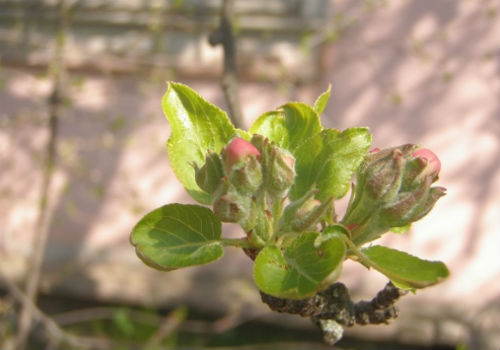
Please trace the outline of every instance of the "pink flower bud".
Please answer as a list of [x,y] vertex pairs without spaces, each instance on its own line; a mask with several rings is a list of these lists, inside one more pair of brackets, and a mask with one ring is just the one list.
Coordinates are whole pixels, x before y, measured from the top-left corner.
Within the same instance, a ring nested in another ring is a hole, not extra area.
[[427,161],[429,173],[433,173],[437,176],[440,171],[441,165],[441,163],[439,159],[431,150],[423,148],[421,148],[416,150],[412,153],[412,157],[425,159]]
[[250,143],[240,137],[236,137],[230,142],[225,151],[225,157],[226,167],[228,170],[232,168],[233,165],[243,160],[249,156],[255,156],[258,160],[260,157],[260,153],[256,147]]
[[405,226],[425,216],[432,208],[439,198],[446,194],[442,187],[430,187],[438,178],[441,164],[437,156],[430,150],[411,144],[404,145],[368,153],[357,172],[357,185],[355,189],[354,198],[349,206],[341,223],[350,229],[354,244],[362,244],[378,238],[381,234],[388,231],[393,227]]

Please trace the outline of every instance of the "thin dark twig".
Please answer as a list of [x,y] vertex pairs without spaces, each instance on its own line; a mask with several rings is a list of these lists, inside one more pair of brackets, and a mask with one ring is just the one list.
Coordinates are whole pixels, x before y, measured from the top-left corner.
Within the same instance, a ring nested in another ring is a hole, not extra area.
[[18,325],[19,326],[15,343],[17,348],[24,348],[31,328],[31,323],[33,311],[33,307],[36,303],[38,286],[39,285],[43,262],[43,257],[48,234],[48,225],[49,219],[48,206],[52,181],[53,173],[56,161],[56,146],[58,130],[58,123],[62,101],[61,94],[61,89],[63,70],[63,56],[64,38],[67,25],[67,17],[65,0],[60,0],[59,5],[59,24],[57,34],[56,54],[55,55],[53,69],[53,90],[48,102],[49,104],[50,114],[48,123],[49,137],[46,149],[46,158],[44,164],[38,214],[34,236],[31,259],[30,259],[26,285],[26,293],[27,299],[31,302],[23,302]]
[[239,91],[237,75],[236,52],[236,43],[233,31],[233,26],[232,22],[234,11],[234,0],[224,0],[221,8],[220,23],[217,29],[209,35],[209,43],[213,46],[220,44],[223,46],[224,58],[224,68],[222,80],[222,87],[228,106],[229,112],[229,116],[234,125],[239,128],[243,126],[243,116],[239,96]]

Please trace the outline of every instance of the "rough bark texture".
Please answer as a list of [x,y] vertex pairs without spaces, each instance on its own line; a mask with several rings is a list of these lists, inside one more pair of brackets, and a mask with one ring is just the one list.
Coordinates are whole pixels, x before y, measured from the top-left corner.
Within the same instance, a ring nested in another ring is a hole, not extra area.
[[268,305],[274,311],[295,314],[305,317],[310,317],[323,331],[325,341],[329,344],[333,344],[340,339],[343,332],[339,331],[340,325],[350,327],[356,324],[360,325],[388,323],[389,320],[398,317],[398,310],[395,304],[400,297],[409,293],[396,287],[389,281],[384,288],[370,301],[360,301],[356,303],[352,301],[347,288],[344,284],[340,283],[333,284],[323,291],[318,293],[312,297],[296,300],[277,298],[261,292],[262,301]]
[[[338,282],[331,285],[326,289],[309,298],[299,299],[289,299],[279,298],[260,292],[262,301],[269,306],[272,311],[299,315],[303,317],[310,317],[312,321],[322,329],[325,342],[333,346],[342,336],[342,326],[351,327],[355,325],[382,324],[388,324],[389,320],[398,317],[398,309],[395,304],[400,297],[407,295],[408,291],[400,289],[389,281],[377,294],[371,301],[365,301],[353,302],[350,296],[348,288],[342,283]],[[254,262],[259,252],[259,250],[246,248],[242,250]]]
[[297,300],[277,298],[261,292],[262,301],[268,305],[274,311],[295,314],[305,317],[313,317],[316,319],[331,319],[345,326],[387,323],[389,319],[397,317],[398,313],[395,303],[399,298],[408,292],[399,289],[390,282],[370,301],[362,301],[355,303],[351,300],[348,290],[344,284],[340,283],[333,284],[325,290],[309,298]]

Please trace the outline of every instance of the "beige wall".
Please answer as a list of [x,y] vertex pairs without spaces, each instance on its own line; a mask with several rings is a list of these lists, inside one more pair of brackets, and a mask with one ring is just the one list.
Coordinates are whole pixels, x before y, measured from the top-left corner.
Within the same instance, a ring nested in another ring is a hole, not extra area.
[[[315,83],[299,86],[288,83],[241,82],[241,91],[247,126],[260,114],[290,99],[310,102],[331,82],[332,97],[323,117],[324,125],[341,129],[357,125],[370,126],[375,146],[382,147],[410,142],[419,143],[434,150],[443,161],[439,184],[449,191],[429,215],[415,225],[408,234],[384,236],[384,243],[427,259],[445,261],[451,269],[451,277],[443,283],[405,298],[401,303],[401,317],[389,326],[356,327],[353,332],[365,337],[381,337],[426,343],[440,342],[492,349],[499,348],[500,296],[499,233],[500,124],[499,119],[500,66],[498,54],[500,26],[498,4],[492,1],[384,1],[372,9],[364,5],[371,2],[331,1],[335,28],[342,28],[337,41],[324,45],[320,65],[322,73]],[[260,304],[258,293],[251,280],[251,265],[244,255],[230,247],[222,260],[209,266],[165,273],[150,270],[141,264],[128,243],[129,232],[138,219],[149,210],[169,202],[190,202],[169,167],[164,145],[169,133],[169,127],[160,110],[160,98],[164,91],[164,72],[156,76],[117,76],[98,74],[72,76],[71,101],[62,118],[58,150],[60,155],[52,193],[50,236],[46,257],[44,288],[95,296],[100,298],[166,305],[186,302],[208,310],[237,312],[246,304],[256,305],[243,316],[277,319]],[[37,211],[44,143],[45,97],[50,89],[50,82],[37,71],[3,67],[0,73],[2,88],[0,92],[0,240],[1,268],[14,276],[23,271],[23,260],[28,254]],[[347,263],[341,280],[349,286],[357,297],[371,297],[386,282],[382,276]],[[217,82],[199,79],[189,80],[176,77],[197,90],[207,99],[224,108],[224,101]],[[298,318],[282,316],[289,322],[298,323]],[[239,234],[233,226],[226,234]]]

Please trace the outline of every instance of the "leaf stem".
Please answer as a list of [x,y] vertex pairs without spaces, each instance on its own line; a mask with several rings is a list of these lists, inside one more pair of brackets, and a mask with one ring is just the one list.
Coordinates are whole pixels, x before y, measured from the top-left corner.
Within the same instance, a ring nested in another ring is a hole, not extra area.
[[358,257],[360,262],[364,265],[368,267],[372,267],[372,262],[361,252],[360,252],[358,248],[347,236],[343,235],[339,235],[344,241],[347,245],[349,249],[350,250]]
[[277,202],[272,202],[272,209],[271,207],[272,213],[272,223],[273,223],[272,227],[273,229],[271,238],[277,237],[277,236],[279,229],[279,222],[281,217],[283,213],[284,199],[281,200]]
[[254,248],[254,246],[249,242],[247,238],[232,239],[228,238],[221,238],[220,240],[224,246],[231,246],[239,248]]

